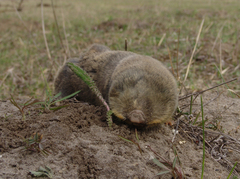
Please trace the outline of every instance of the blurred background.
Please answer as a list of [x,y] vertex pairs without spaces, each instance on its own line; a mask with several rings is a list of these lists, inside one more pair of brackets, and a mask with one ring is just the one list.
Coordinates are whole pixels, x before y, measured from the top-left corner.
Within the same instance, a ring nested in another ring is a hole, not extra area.
[[[178,81],[179,87],[182,93],[199,91],[240,76],[240,0],[234,0],[119,0],[73,0],[69,1],[59,0],[0,0],[0,99],[8,99],[12,93],[15,97],[29,96],[36,98],[45,98],[46,90],[53,91],[53,81],[59,69],[68,58],[78,57],[83,50],[93,43],[103,44],[114,50],[124,50],[125,38],[128,44],[128,51],[151,56],[163,62],[175,76]],[[240,83],[235,81],[221,88],[229,88],[240,95]]]

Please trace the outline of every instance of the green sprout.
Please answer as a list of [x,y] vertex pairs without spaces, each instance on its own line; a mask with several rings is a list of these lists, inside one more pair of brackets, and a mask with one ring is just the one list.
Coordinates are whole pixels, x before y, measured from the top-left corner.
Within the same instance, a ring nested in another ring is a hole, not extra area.
[[137,131],[137,129],[135,129],[136,138],[138,142],[136,142],[132,140],[127,139],[119,135],[118,136],[118,137],[127,142],[135,144],[138,148],[141,154],[142,154],[142,149],[140,147],[139,143],[139,139]]
[[20,104],[18,104],[15,100],[11,94],[11,98],[10,101],[13,105],[17,107],[22,115],[22,120],[25,120],[26,118],[24,111],[24,109],[31,105],[35,104],[39,102],[40,101],[36,99],[31,102],[30,101],[34,98],[32,98],[23,104],[23,107],[20,106]]
[[60,99],[57,99],[60,97],[61,93],[61,92],[55,95],[56,96],[51,96],[49,92],[47,91],[46,90],[47,97],[45,101],[43,101],[35,103],[36,104],[40,104],[43,106],[39,109],[45,109],[47,111],[52,110],[54,111],[60,109],[64,107],[67,107],[65,106],[52,107],[52,105],[56,103],[72,97],[79,93],[81,91],[77,91],[71,94]]
[[108,126],[111,127],[112,125],[112,110],[111,112],[110,108],[107,103],[104,99],[101,93],[97,87],[95,83],[92,79],[87,73],[86,71],[85,71],[81,68],[77,66],[72,63],[67,63],[68,67],[79,77],[85,82],[88,86],[97,96],[101,101],[106,108],[107,110],[107,118]]
[[179,177],[177,178],[182,179],[184,178],[183,175],[182,171],[178,168],[176,166],[177,160],[181,166],[181,164],[180,159],[179,159],[176,148],[174,146],[174,152],[175,156],[173,162],[170,162],[168,161],[164,158],[158,154],[148,145],[148,146],[153,153],[163,160],[163,162],[161,162],[155,158],[154,157],[153,162],[161,168],[165,170],[161,172],[156,174],[157,176],[159,175],[163,175],[168,173],[172,173],[173,177],[174,178]]
[[45,166],[45,168],[44,168],[40,166],[38,170],[39,171],[30,171],[30,174],[35,177],[47,177],[52,178],[53,174],[52,175],[52,171],[50,167]]
[[24,141],[26,144],[25,149],[29,151],[32,151],[40,153],[44,155],[49,155],[50,152],[48,150],[44,149],[41,143],[43,142],[42,139],[43,139],[43,135],[37,134],[39,133],[34,133],[30,138],[26,139],[24,139]]

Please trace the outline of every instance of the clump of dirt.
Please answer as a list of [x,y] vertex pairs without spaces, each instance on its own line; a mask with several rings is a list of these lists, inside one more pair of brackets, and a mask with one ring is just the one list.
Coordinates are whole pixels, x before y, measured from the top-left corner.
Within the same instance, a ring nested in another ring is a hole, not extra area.
[[94,30],[101,30],[105,32],[113,31],[118,30],[125,30],[127,28],[127,24],[123,22],[125,22],[126,21],[119,19],[109,19],[109,20],[101,22],[101,23],[97,25],[92,28]]
[[[33,106],[26,111],[26,120],[22,121],[20,111],[8,101],[0,101],[0,178],[31,178],[28,171],[36,171],[41,166],[47,166],[52,169],[54,178],[153,178],[158,173],[165,170],[162,169],[153,162],[153,158],[163,161],[154,152],[168,161],[172,163],[175,157],[174,148],[175,146],[182,166],[177,165],[178,171],[183,171],[186,178],[200,178],[202,161],[202,149],[201,136],[199,131],[199,139],[197,144],[194,137],[190,138],[195,131],[189,132],[189,125],[183,124],[182,120],[179,122],[178,129],[181,135],[177,134],[173,142],[172,142],[174,135],[172,130],[177,126],[169,126],[163,125],[148,129],[138,129],[139,145],[142,151],[142,154],[137,145],[123,140],[118,136],[137,142],[135,128],[115,120],[111,130],[108,126],[106,120],[106,111],[104,107],[95,106],[85,103],[72,100],[65,102],[68,106],[57,111],[48,113],[42,113]],[[204,116],[208,116],[209,121],[218,121],[223,131],[234,138],[240,138],[239,134],[240,116],[239,112],[240,106],[239,99],[234,99],[221,95],[218,100],[209,105],[204,108],[205,112]],[[231,165],[220,164],[217,160],[212,158],[213,154],[206,152],[204,178],[226,178],[229,173],[226,167]],[[24,145],[23,138],[28,138],[36,132],[43,135],[42,146],[46,149],[51,152],[48,156],[44,156],[39,153],[24,150]],[[225,143],[224,149],[229,150],[226,154],[226,159],[232,163],[239,160],[239,156],[233,148],[227,148]],[[203,95],[203,100],[206,101],[216,97],[214,93]],[[199,99],[193,105],[197,115],[200,106]],[[171,173],[161,176],[161,178],[172,178]],[[189,102],[189,100],[179,102],[182,107]],[[237,171],[239,171],[239,166],[236,167]],[[233,103],[235,104],[229,107]],[[211,150],[217,152],[217,150]]]

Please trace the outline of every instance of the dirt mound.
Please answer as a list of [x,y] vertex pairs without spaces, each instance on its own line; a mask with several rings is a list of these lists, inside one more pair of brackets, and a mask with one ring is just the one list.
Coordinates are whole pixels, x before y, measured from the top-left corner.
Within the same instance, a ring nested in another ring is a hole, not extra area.
[[[20,111],[8,101],[1,101],[0,106],[0,178],[31,178],[28,171],[35,171],[41,166],[47,166],[52,169],[54,178],[152,178],[158,173],[165,170],[162,169],[153,162],[153,158],[163,161],[154,152],[164,158],[169,162],[173,162],[175,155],[173,146],[175,146],[186,178],[200,178],[202,161],[202,150],[201,145],[184,137],[185,135],[177,135],[173,143],[171,142],[173,138],[172,125],[171,127],[164,125],[149,129],[137,129],[139,140],[139,147],[120,138],[119,136],[137,142],[135,128],[115,120],[111,129],[107,126],[106,119],[106,111],[103,107],[99,107],[71,100],[65,103],[69,106],[50,113],[42,113],[36,110],[36,107],[29,108],[26,112],[26,120],[22,121]],[[209,120],[216,120],[216,116],[217,110],[226,109],[221,115],[221,126],[234,137],[239,137],[238,128],[240,121],[239,109],[240,109],[239,99],[228,98],[222,95],[219,99],[219,104],[212,105],[206,109],[205,114],[209,116]],[[225,166],[220,164],[212,158],[210,153],[206,153],[205,163],[204,178],[226,178],[229,172]],[[42,144],[46,150],[51,152],[48,156],[44,156],[39,153],[24,150],[25,143],[23,142],[23,138],[28,138],[36,132],[43,135]],[[238,160],[240,157],[233,152],[227,153],[228,160],[233,162]],[[206,101],[214,98],[214,94],[204,95]],[[161,178],[172,178],[172,174],[166,174]],[[199,101],[195,104],[196,114],[199,107]],[[184,133],[183,128],[179,128],[179,133]],[[185,134],[190,134],[185,127]],[[230,107],[228,105],[232,103],[235,103]],[[180,171],[180,165],[176,166]],[[140,146],[142,154],[139,149]]]

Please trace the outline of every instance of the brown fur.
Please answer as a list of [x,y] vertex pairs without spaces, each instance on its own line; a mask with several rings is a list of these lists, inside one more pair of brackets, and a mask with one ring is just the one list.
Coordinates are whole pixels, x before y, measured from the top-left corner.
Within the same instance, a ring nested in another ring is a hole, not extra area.
[[[81,55],[79,59],[71,59],[69,61],[84,69],[92,78],[96,83],[105,100],[106,100],[115,115],[124,120],[129,118],[132,123],[141,124],[153,124],[166,122],[171,119],[173,113],[177,107],[178,95],[176,81],[170,72],[164,67],[162,63],[157,60],[147,56],[139,55],[134,53],[122,51],[112,51],[103,45],[93,44],[86,52]],[[66,64],[65,64],[59,73],[55,81],[55,93],[62,92],[62,97],[71,94],[77,90],[81,90],[77,99],[97,105],[101,105],[101,103],[94,93],[92,93],[87,85],[70,70]]]

